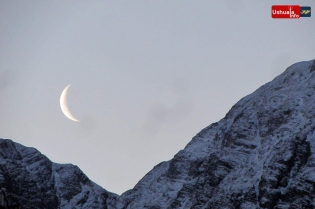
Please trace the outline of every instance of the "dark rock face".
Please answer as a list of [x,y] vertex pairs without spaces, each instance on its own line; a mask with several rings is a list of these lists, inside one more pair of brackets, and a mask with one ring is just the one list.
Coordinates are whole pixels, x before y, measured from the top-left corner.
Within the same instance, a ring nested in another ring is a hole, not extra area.
[[158,209],[190,208],[199,209],[264,209],[315,208],[315,73],[313,69],[315,61],[299,62],[291,66],[282,74],[235,104],[222,120],[207,127],[197,134],[185,148],[176,154],[172,160],[160,163],[144,176],[134,188],[126,192],[119,197],[99,187],[92,182],[76,167],[72,165],[63,165],[52,163],[35,149],[25,147],[8,140],[0,140],[0,182],[9,190],[11,198],[31,208],[75,208]]
[[0,185],[6,188],[8,197],[14,202],[19,203],[23,209],[46,209],[69,208],[106,208],[110,207],[111,202],[117,198],[117,195],[108,192],[91,181],[84,174],[78,167],[70,164],[60,164],[52,163],[47,157],[43,155],[35,149],[26,147],[6,139],[0,139]]

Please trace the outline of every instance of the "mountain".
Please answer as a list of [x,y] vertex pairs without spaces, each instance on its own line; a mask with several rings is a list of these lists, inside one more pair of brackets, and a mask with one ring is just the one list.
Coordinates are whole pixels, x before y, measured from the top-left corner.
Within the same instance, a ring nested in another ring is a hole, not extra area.
[[315,71],[315,60],[297,63],[291,66],[283,73],[251,94],[243,98],[233,106],[223,119],[201,130],[184,149],[180,151],[169,161],[160,163],[141,179],[135,187],[119,196],[109,192],[98,186],[87,178],[77,166],[53,163],[34,148],[28,148],[8,140],[0,140],[0,182],[7,190],[8,196],[28,208],[47,208],[52,209],[59,208],[63,209],[72,208],[146,209],[173,209],[177,208],[212,209],[243,209],[274,208],[278,209],[301,208],[315,208]]
[[315,60],[297,63],[289,67],[285,72],[235,104],[222,120],[207,127],[197,134],[186,147],[175,155],[173,159],[167,162],[163,162],[156,166],[132,189],[122,194],[116,208],[148,208],[153,209],[191,208],[198,209],[205,208],[214,209],[218,208],[233,209],[275,208],[279,209],[296,208],[315,208],[315,133]]
[[92,209],[109,208],[114,205],[118,195],[109,192],[99,186],[90,180],[78,167],[71,164],[62,164],[52,163],[49,159],[34,148],[26,147],[7,139],[0,139],[0,186],[5,188],[8,196],[12,202],[19,203],[22,209],[55,209],[60,208],[64,209],[81,208]]

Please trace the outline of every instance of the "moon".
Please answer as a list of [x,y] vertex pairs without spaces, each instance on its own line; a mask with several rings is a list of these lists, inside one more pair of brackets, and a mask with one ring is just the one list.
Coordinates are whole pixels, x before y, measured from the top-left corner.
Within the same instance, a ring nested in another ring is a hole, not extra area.
[[81,122],[78,120],[73,116],[68,108],[67,101],[67,95],[69,88],[72,84],[71,84],[69,85],[63,90],[61,95],[60,98],[60,103],[61,109],[65,116],[71,120],[77,122]]

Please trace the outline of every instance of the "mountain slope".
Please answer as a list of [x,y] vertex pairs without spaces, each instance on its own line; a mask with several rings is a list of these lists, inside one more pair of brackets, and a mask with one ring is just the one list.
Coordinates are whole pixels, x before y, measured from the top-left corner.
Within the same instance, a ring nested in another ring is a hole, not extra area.
[[275,208],[279,209],[296,208],[315,208],[315,73],[315,60],[297,63],[291,66],[283,73],[272,81],[264,85],[253,93],[245,97],[235,104],[222,120],[207,127],[197,134],[187,146],[176,154],[172,160],[160,163],[144,176],[134,188],[124,193],[120,197],[103,189],[92,182],[76,166],[56,164],[51,162],[34,148],[28,148],[8,140],[0,140],[0,183],[6,187],[11,198],[25,205],[25,208],[76,208],[159,209],[189,208],[200,209],[214,209],[218,208],[233,209]]
[[118,196],[108,192],[93,182],[76,166],[69,164],[59,164],[53,163],[45,156],[33,148],[26,147],[7,139],[0,139],[0,185],[6,188],[7,194],[13,202],[17,202],[21,204],[22,208],[43,209],[52,209],[61,208],[65,209],[76,208],[84,208],[88,209],[93,208],[97,209],[102,208],[108,208]]
[[315,136],[314,132],[315,124],[315,61],[308,61],[295,64],[290,67],[282,74],[275,79],[239,101],[227,114],[222,120],[207,127],[194,137],[192,141],[171,160],[160,164],[147,174],[133,189],[126,192],[119,199],[118,208],[205,208],[311,208],[315,208]]

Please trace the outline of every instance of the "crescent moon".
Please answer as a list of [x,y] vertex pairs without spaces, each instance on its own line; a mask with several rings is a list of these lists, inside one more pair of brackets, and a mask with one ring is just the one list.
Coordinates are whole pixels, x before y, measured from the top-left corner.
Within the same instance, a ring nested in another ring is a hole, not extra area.
[[68,108],[67,101],[67,95],[69,88],[72,84],[71,84],[67,86],[63,91],[60,97],[60,103],[61,109],[65,116],[71,120],[78,122],[80,121],[78,120],[73,116]]

